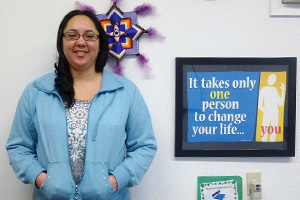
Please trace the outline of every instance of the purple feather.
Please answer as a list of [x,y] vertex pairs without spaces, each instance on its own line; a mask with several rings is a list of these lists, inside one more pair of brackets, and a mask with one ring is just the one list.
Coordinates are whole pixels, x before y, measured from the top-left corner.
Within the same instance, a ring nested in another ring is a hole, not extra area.
[[152,70],[150,66],[148,65],[149,59],[147,59],[144,55],[140,54],[138,56],[138,60],[139,64],[143,67],[144,73],[147,74],[151,73]]
[[118,63],[115,65],[114,65],[113,69],[114,73],[120,76],[124,76],[123,71],[123,67]]
[[142,65],[144,65],[148,63],[149,59],[147,59],[144,55],[140,54],[138,56],[138,62]]
[[111,0],[113,3],[117,3],[121,1],[122,0]]
[[137,6],[134,10],[137,14],[142,15],[154,14],[156,9],[156,8],[152,6],[149,4],[145,4],[147,3],[143,4],[139,6]]
[[96,13],[95,9],[91,6],[85,4],[78,1],[76,1],[75,4],[76,7],[77,5],[78,9],[87,11],[91,12],[96,15]]
[[163,41],[165,38],[166,37],[162,35],[154,28],[148,28],[150,29],[146,30],[146,33],[148,33],[148,37],[151,38],[157,38]]

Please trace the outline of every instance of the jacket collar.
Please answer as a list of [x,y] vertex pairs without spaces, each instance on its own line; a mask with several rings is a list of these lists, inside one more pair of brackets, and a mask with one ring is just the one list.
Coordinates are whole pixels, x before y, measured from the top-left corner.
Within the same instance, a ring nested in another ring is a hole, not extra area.
[[[119,88],[123,87],[123,84],[120,77],[117,75],[107,71],[103,69],[103,77],[101,87],[98,93],[102,93],[119,89]],[[54,81],[57,76],[55,73],[49,73],[38,79],[33,82],[34,86],[38,88],[40,90],[47,93],[57,93],[57,92],[54,86],[55,82],[56,81]]]
[[102,80],[101,87],[98,93],[102,93],[104,92],[116,90],[123,87],[124,86],[122,80],[121,82],[121,77],[113,73],[107,71],[103,69],[103,76]]

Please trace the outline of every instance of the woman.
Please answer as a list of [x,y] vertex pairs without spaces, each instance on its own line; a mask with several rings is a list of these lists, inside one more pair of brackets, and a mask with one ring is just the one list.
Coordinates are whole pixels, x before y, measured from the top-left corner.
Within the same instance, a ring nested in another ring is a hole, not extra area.
[[147,106],[135,85],[128,80],[103,70],[108,56],[108,44],[106,35],[95,15],[88,11],[75,10],[67,14],[62,21],[58,30],[57,45],[59,56],[55,73],[48,74],[34,81],[27,86],[19,101],[11,132],[7,142],[7,149],[11,165],[18,178],[25,183],[30,183],[34,185],[34,195],[37,200],[44,200],[48,199],[59,200],[69,199],[94,200],[106,199],[113,200],[124,200],[129,198],[129,188],[139,183],[151,164],[156,151],[156,143]]

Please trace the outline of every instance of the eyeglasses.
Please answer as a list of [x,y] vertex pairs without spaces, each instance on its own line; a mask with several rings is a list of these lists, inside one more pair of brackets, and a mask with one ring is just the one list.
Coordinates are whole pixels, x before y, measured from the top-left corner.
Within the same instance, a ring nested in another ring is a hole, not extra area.
[[100,36],[92,32],[87,32],[83,34],[82,35],[76,32],[66,32],[64,33],[64,37],[65,37],[69,40],[78,40],[80,37],[81,35],[85,41],[96,41],[99,37]]

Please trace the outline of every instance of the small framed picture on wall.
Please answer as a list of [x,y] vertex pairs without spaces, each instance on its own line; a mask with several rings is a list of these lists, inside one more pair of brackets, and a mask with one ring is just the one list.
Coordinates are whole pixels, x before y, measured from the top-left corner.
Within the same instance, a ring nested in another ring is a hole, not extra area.
[[293,57],[287,58],[176,58],[176,112],[175,157],[193,157],[197,156],[214,157],[233,157],[237,156],[258,157],[282,156],[289,157],[295,157],[295,127],[296,105],[296,68],[297,58]]
[[300,0],[282,0],[282,3],[285,4],[300,4]]
[[300,17],[300,0],[271,0],[269,1],[270,7],[270,17]]

